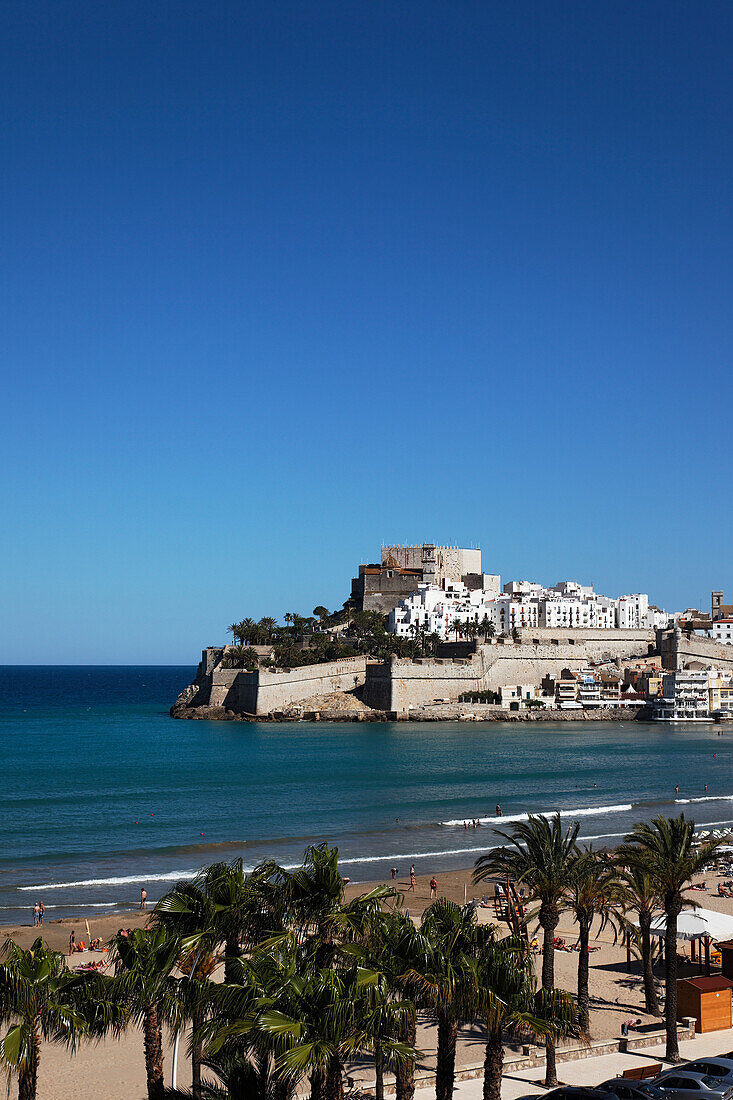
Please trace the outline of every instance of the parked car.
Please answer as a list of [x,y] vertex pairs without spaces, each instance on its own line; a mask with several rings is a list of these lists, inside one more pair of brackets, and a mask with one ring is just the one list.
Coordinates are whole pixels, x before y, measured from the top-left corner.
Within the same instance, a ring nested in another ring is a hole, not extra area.
[[720,1078],[692,1071],[685,1066],[680,1068],[669,1070],[655,1078],[653,1082],[656,1087],[662,1090],[667,1097],[675,1096],[682,1100],[733,1100],[733,1085]]
[[698,1059],[684,1065],[685,1072],[693,1072],[705,1074],[710,1076],[733,1081],[733,1058],[726,1055]]
[[598,1089],[605,1093],[607,1097],[614,1097],[618,1100],[667,1100],[666,1094],[660,1089],[656,1087],[652,1080],[630,1080],[622,1077],[608,1080],[597,1086]]
[[607,1096],[596,1088],[575,1086],[562,1086],[552,1090],[544,1095],[543,1100],[607,1100]]

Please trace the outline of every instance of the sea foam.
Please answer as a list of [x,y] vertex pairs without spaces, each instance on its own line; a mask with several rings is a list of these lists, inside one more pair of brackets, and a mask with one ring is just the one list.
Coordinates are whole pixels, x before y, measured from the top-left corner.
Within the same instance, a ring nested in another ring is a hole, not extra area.
[[[620,804],[611,806],[589,807],[543,811],[533,811],[533,816],[553,816],[558,813],[562,817],[582,817],[624,812],[632,810],[632,804]],[[475,820],[481,825],[499,824],[523,821],[528,821],[530,814],[526,812],[522,814],[481,817]],[[444,826],[463,827],[465,823],[471,824],[473,819],[456,819],[439,823]]]

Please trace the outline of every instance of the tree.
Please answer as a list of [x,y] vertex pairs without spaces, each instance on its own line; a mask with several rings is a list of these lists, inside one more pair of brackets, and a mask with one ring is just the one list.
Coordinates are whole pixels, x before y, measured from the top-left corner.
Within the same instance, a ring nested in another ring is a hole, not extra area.
[[504,1058],[503,1041],[504,1034],[544,1038],[578,1033],[576,1008],[569,994],[557,990],[548,995],[544,990],[536,991],[534,972],[526,938],[514,936],[497,940],[492,933],[481,944],[478,955],[479,1015],[485,1020],[487,1033],[484,1063],[483,1100],[500,1100]]
[[143,1026],[148,1100],[163,1100],[164,1091],[162,1023],[176,1014],[176,983],[172,975],[180,953],[180,940],[171,936],[160,926],[154,930],[136,929],[126,934],[119,934],[113,938],[110,956],[115,965],[115,986],[117,995],[128,1010],[132,1019]]
[[395,897],[396,891],[386,886],[379,886],[348,902],[345,898],[345,881],[338,868],[339,850],[324,843],[306,848],[301,866],[290,872],[273,864],[269,872],[278,883],[279,907],[288,914],[289,921],[296,926],[299,939],[307,953],[312,956],[317,967],[332,966],[342,943],[358,941],[368,916],[381,912],[382,903]]
[[259,624],[262,630],[262,634],[265,644],[269,642],[277,626],[277,620],[273,617],[267,616],[260,619]]
[[617,858],[630,868],[638,868],[647,874],[657,889],[662,900],[666,920],[665,943],[665,1000],[666,1060],[673,1062],[680,1062],[677,1032],[677,923],[679,914],[685,906],[693,904],[684,894],[693,876],[701,872],[713,861],[720,841],[713,841],[694,846],[694,821],[681,814],[678,818],[667,818],[661,815],[649,822],[636,824],[617,851]]
[[204,941],[187,949],[183,948],[177,965],[183,976],[178,980],[177,995],[177,1014],[181,1023],[190,1022],[191,1030],[192,1096],[197,1100],[202,1094],[202,1084],[201,1071],[203,1063],[203,1053],[200,1033],[210,1004],[210,979],[218,964],[218,960],[208,947]]
[[519,642],[521,637],[519,629],[514,625],[511,630],[511,636],[514,642]]
[[619,869],[619,876],[622,886],[624,903],[638,914],[638,930],[627,921],[626,932],[638,942],[641,957],[644,986],[646,1012],[653,1016],[661,1016],[653,971],[650,929],[654,914],[662,908],[661,898],[657,887],[648,872],[640,864],[628,867],[621,865]]
[[235,981],[236,971],[231,964],[242,955],[242,944],[254,945],[269,935],[282,931],[282,916],[274,907],[280,902],[270,876],[278,874],[280,869],[270,862],[262,863],[254,874],[246,875],[239,857],[230,863],[218,862],[204,868],[193,880],[180,882],[158,902],[154,914],[155,923],[193,942],[206,944],[212,951],[220,944],[224,945],[225,981]]
[[[542,986],[548,996],[554,992],[554,937],[561,911],[565,906],[565,896],[572,864],[578,852],[577,839],[579,825],[576,821],[564,833],[559,814],[550,819],[542,815],[530,815],[527,822],[514,824],[509,832],[496,831],[509,843],[478,858],[475,865],[473,877],[475,883],[499,876],[523,884],[528,888],[530,900],[539,901],[539,921],[544,933],[542,973]],[[553,1087],[557,1084],[555,1046],[553,1037],[546,1036],[546,1086]]]
[[18,1100],[36,1100],[41,1040],[62,1043],[74,1052],[81,1038],[103,1034],[110,1029],[119,1031],[125,1020],[124,1009],[109,996],[109,982],[96,974],[80,974],[67,970],[63,955],[49,949],[39,936],[28,949],[22,949],[11,940],[6,943],[0,968],[0,1019],[11,1026],[0,1042],[0,1060],[10,1074],[18,1074]]
[[578,951],[578,981],[577,992],[578,1020],[581,1030],[587,1033],[590,1025],[589,1006],[589,940],[592,923],[595,918],[600,918],[600,932],[609,924],[618,924],[616,915],[621,908],[621,891],[615,868],[612,863],[602,860],[590,844],[587,849],[579,853],[572,862],[567,894],[567,904],[579,927]]
[[421,930],[425,940],[425,962],[421,970],[407,972],[408,988],[414,988],[423,1002],[430,1006],[437,1023],[436,1100],[451,1100],[454,1088],[456,1045],[458,1027],[462,1021],[474,1018],[478,999],[478,981],[475,954],[477,942],[476,910],[471,906],[461,907],[446,899],[438,899],[423,914]]
[[327,608],[322,605],[317,605],[313,610],[313,615],[318,618],[322,621],[329,617],[329,612]]

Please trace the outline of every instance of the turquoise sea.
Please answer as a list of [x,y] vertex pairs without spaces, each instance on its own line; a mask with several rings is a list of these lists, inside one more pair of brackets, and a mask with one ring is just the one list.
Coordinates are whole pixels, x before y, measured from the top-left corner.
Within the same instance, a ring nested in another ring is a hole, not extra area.
[[[27,919],[35,901],[43,900],[50,917],[134,905],[144,884],[152,901],[176,880],[209,861],[241,855],[248,867],[267,855],[289,865],[298,862],[306,845],[324,839],[339,844],[346,872],[353,880],[386,879],[393,865],[405,872],[413,860],[418,874],[471,865],[478,854],[496,842],[496,805],[500,803],[505,823],[532,811],[557,811],[582,823],[581,836],[612,844],[637,820],[684,809],[701,824],[733,824],[733,729],[708,725],[686,727],[633,723],[504,724],[452,723],[322,723],[258,724],[171,720],[167,709],[195,673],[193,667],[0,667],[0,733],[3,748],[0,793],[0,922]],[[463,819],[483,819],[478,828],[463,829]]]

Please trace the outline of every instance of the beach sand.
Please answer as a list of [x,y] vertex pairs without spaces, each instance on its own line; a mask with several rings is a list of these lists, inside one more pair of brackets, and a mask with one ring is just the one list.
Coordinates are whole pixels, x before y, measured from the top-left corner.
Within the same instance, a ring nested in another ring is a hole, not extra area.
[[[142,1034],[133,1028],[118,1041],[106,1040],[98,1044],[84,1044],[73,1058],[61,1048],[43,1044],[38,1093],[40,1100],[75,1100],[82,1096],[101,1100],[143,1100],[146,1094]],[[643,1011],[643,993],[639,962],[634,958],[630,974],[626,969],[626,949],[613,943],[613,934],[607,930],[591,942],[600,949],[590,955],[591,1032],[594,1039],[619,1036],[621,1023],[631,1016],[641,1018],[644,1025],[653,1021]],[[437,873],[438,895],[458,902],[485,894],[494,895],[489,885],[474,889],[469,869]],[[402,873],[393,885],[404,894],[404,905],[417,920],[429,904],[429,873],[416,876],[416,891],[409,891],[409,877]],[[92,935],[108,940],[123,923],[125,927],[141,927],[151,914],[138,912],[97,917],[89,923]],[[87,937],[83,918],[45,922],[42,932],[45,940],[55,949],[65,951],[72,926],[78,939]],[[462,1066],[480,1062],[483,1057],[483,1037],[480,1027],[462,1028],[458,1044],[457,1065]],[[578,953],[555,951],[555,974],[557,987],[576,990]],[[733,915],[733,901],[716,896],[717,877],[711,872],[706,877],[710,888],[690,895],[703,907]],[[18,943],[27,947],[40,932],[28,924],[0,927],[0,937],[10,936]],[[426,1052],[423,1066],[434,1066],[435,1029],[425,1025],[419,1029],[418,1046]],[[179,1087],[190,1087],[190,1070],[183,1040],[179,1055]],[[557,934],[571,944],[578,938],[571,916],[562,916]],[[346,896],[352,898],[377,883],[349,883]],[[494,919],[493,909],[478,909],[479,920],[491,923]],[[166,1084],[170,1083],[171,1060],[169,1043],[165,1055]],[[680,977],[700,973],[697,965],[680,967]],[[355,1076],[373,1079],[368,1063],[356,1071]],[[84,952],[74,956],[74,963],[101,957]],[[656,971],[660,992],[664,983],[661,968]],[[689,951],[689,946],[680,942],[679,952]],[[536,958],[538,974],[542,959]]]

